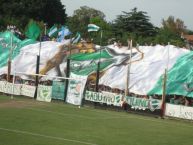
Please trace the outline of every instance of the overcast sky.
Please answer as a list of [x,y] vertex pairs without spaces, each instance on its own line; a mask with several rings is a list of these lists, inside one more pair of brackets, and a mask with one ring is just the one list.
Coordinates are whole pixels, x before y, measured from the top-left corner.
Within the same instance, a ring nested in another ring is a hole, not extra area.
[[73,11],[80,8],[80,6],[88,6],[95,9],[102,11],[106,16],[106,21],[111,21],[115,19],[117,15],[123,14],[122,13],[122,11],[130,12],[134,7],[138,7],[138,11],[143,11],[147,12],[147,15],[150,16],[150,21],[156,26],[161,26],[161,22],[163,18],[166,19],[171,15],[175,17],[175,18],[179,18],[184,21],[184,22],[188,29],[189,29],[193,30],[193,0],[61,0],[62,2],[66,7],[66,12],[70,17],[73,13]]

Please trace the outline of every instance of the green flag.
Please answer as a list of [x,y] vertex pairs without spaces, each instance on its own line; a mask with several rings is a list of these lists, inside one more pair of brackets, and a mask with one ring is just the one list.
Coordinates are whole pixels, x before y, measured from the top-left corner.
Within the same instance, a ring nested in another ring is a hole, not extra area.
[[48,36],[51,37],[57,36],[58,30],[57,26],[55,25],[51,27],[48,32]]
[[[7,31],[6,31],[2,33],[0,33],[0,68],[5,66],[7,65],[7,61],[10,55],[11,54],[11,60],[12,59],[13,59],[20,53],[20,49],[25,46],[31,44],[36,43],[34,40],[30,39],[26,39],[22,41],[18,38],[11,32]],[[11,52],[11,48],[12,50],[12,54]]]
[[32,22],[28,24],[27,31],[26,30],[25,35],[30,39],[37,40],[37,39],[39,36],[41,32],[41,30],[37,23],[33,21]]

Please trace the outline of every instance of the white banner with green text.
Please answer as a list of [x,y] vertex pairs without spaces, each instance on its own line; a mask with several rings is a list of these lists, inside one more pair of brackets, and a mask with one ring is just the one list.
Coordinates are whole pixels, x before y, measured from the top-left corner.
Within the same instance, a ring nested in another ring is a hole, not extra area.
[[21,95],[31,97],[33,98],[35,93],[36,87],[35,86],[25,85],[27,84],[22,84],[21,91]]
[[6,93],[7,94],[20,95],[21,84],[13,84],[9,82],[4,81],[0,81],[0,92]]
[[152,111],[156,111],[154,110],[159,109],[161,108],[161,100],[155,99],[149,98],[151,99],[142,98],[132,97],[128,96],[126,97],[125,98],[125,102],[130,105],[132,109],[139,110],[144,110],[148,109]]
[[118,94],[107,92],[104,91],[99,93],[99,92],[86,91],[85,96],[85,100],[93,102],[104,103],[108,105],[121,106],[121,102],[122,96],[121,94]]
[[177,105],[166,103],[166,106],[165,115],[171,117],[179,118],[184,119],[193,120],[193,107],[180,105]]
[[52,87],[50,86],[38,85],[37,95],[37,99],[38,101],[51,102]]
[[67,95],[66,102],[72,104],[77,105],[81,105],[83,96],[83,92],[86,84],[87,78],[87,76],[75,75],[77,74],[71,73],[70,78],[74,78],[70,80],[69,81],[68,90]]

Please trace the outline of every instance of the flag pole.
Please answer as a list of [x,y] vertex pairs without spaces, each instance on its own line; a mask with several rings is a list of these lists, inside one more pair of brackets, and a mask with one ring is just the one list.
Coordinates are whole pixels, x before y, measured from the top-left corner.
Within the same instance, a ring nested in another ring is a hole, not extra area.
[[[39,69],[40,61],[41,47],[41,39],[42,35],[40,35],[40,41],[39,52],[37,56],[36,65],[36,74],[40,74],[39,73]],[[38,92],[37,91],[38,89],[39,77],[40,76],[36,75],[35,80],[35,82],[36,90],[34,95],[34,99],[38,98],[37,97]]]
[[161,118],[164,118],[165,112],[166,102],[165,104],[166,97],[166,93],[167,89],[166,91],[167,87],[166,89],[167,85],[167,77],[169,76],[167,76],[169,61],[169,54],[170,56],[169,52],[169,48],[170,42],[168,42],[168,46],[167,57],[167,62],[166,67],[164,73],[163,80],[162,91],[163,89],[162,93],[162,97],[161,112]]
[[99,90],[99,83],[100,71],[100,67],[101,53],[101,48],[102,42],[103,32],[101,29],[101,33],[100,44],[100,55],[99,60],[97,66],[97,71],[96,78],[96,82],[95,91],[98,92]]
[[8,62],[8,68],[7,77],[7,81],[10,82],[10,78],[12,77],[10,77],[11,71],[11,61],[12,57],[13,45],[13,38],[12,34],[13,35],[11,31],[11,36],[10,41],[11,44],[10,45],[9,55]]
[[[66,78],[70,78],[70,67],[71,57],[71,53],[72,39],[72,34],[70,37],[70,45],[68,47],[69,55],[67,57],[67,64],[66,67],[67,65],[66,72]],[[67,94],[68,96],[68,91],[69,79],[66,79],[65,81],[65,85],[64,88],[65,86],[64,90],[65,88],[64,97],[64,102],[66,102]]]
[[165,110],[165,104],[166,94],[166,90],[167,76],[167,69],[165,69],[164,76],[163,75],[163,80],[162,91],[163,89],[162,94],[162,98],[161,111],[161,118],[164,118]]
[[132,40],[129,41],[128,39],[128,46],[130,49],[130,58],[129,63],[126,70],[126,81],[125,92],[125,96],[128,96],[129,94],[129,90],[130,76],[131,63],[132,53]]

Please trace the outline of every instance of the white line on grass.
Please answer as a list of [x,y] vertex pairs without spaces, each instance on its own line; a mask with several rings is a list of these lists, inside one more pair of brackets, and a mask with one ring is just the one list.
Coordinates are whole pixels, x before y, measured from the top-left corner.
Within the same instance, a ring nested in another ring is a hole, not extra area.
[[97,144],[86,142],[76,140],[63,138],[60,137],[50,136],[42,134],[34,133],[26,131],[17,130],[4,128],[0,128],[0,130],[10,132],[22,134],[30,135],[34,136],[47,138],[52,139],[64,141],[73,142],[81,144],[90,145],[97,145]]

